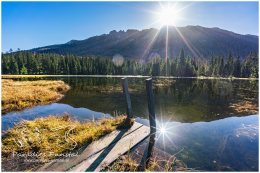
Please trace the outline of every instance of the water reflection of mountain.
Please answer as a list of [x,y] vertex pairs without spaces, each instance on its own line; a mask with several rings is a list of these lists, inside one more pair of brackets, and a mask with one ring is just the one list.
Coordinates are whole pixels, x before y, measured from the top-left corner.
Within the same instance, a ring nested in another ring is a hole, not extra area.
[[259,119],[257,114],[252,116],[242,117],[232,117],[205,123],[206,122],[191,123],[183,123],[171,122],[167,124],[168,133],[163,137],[157,139],[156,143],[156,147],[163,149],[169,153],[172,154],[179,152],[178,158],[184,162],[188,167],[195,168],[202,171],[204,170],[211,171],[258,171],[258,141],[259,137],[258,128],[258,123]]
[[[172,80],[177,80],[170,87],[154,87],[155,96],[155,100],[157,115],[163,119],[171,119],[176,121],[185,122],[210,121],[234,115],[239,116],[252,114],[252,110],[246,110],[242,112],[237,112],[233,107],[229,106],[235,103],[239,103],[247,100],[251,100],[252,107],[258,108],[258,81],[238,80],[207,80],[185,79],[169,79]],[[93,110],[108,113],[112,113],[116,110],[120,112],[125,112],[125,103],[121,88],[120,78],[66,78],[65,80],[72,88],[61,102],[77,107],[86,107]],[[131,97],[134,114],[141,117],[145,117],[148,115],[147,108],[144,79],[139,79],[129,78],[129,86]]]

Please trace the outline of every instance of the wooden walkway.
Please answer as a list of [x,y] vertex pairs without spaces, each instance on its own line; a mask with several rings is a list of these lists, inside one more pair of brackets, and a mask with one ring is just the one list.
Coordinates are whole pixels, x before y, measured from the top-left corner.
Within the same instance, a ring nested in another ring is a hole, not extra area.
[[84,149],[79,155],[75,157],[71,157],[67,162],[53,162],[45,164],[45,165],[36,171],[53,171],[58,172],[71,171],[75,172],[90,171],[99,171],[106,166],[107,166],[117,159],[120,156],[124,154],[139,143],[148,137],[150,133],[150,128],[139,123],[135,122],[130,129],[122,130],[118,130],[111,133],[98,140],[93,142]]
[[[77,156],[69,158],[67,162],[54,161],[45,165],[37,170],[42,172],[45,171],[51,172],[50,171],[60,172],[69,171],[78,172],[87,171],[91,172],[96,171],[101,171],[105,167],[109,165],[114,161],[120,156],[124,154],[142,141],[151,134],[155,134],[156,130],[156,126],[154,104],[154,98],[152,88],[152,78],[146,79],[146,85],[147,97],[149,116],[150,127],[145,126],[139,123],[135,122],[131,128],[123,130],[118,130],[111,133],[98,140],[93,142],[89,145]],[[122,86],[125,97],[127,107],[127,114],[128,118],[133,118],[133,114],[132,109],[130,96],[128,90],[128,83],[127,78],[122,78]],[[149,141],[149,144],[146,153],[142,162],[144,163],[145,159],[151,155],[153,146]],[[154,135],[150,135],[153,136],[154,140]]]

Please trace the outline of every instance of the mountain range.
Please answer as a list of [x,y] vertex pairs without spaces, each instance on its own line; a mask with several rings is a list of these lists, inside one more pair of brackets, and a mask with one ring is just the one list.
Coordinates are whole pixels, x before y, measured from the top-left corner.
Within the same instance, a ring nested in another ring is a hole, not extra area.
[[42,53],[73,54],[79,56],[83,56],[92,55],[110,57],[119,54],[126,58],[137,59],[149,59],[156,56],[165,57],[166,55],[170,58],[178,56],[181,49],[183,48],[186,55],[194,57],[209,58],[213,56],[222,56],[226,57],[230,53],[234,56],[246,57],[251,52],[258,52],[258,36],[252,35],[244,35],[214,27],[215,28],[208,28],[200,26],[172,27],[170,26],[159,29],[154,28],[141,30],[130,29],[126,31],[111,31],[110,33],[92,37],[82,40],[72,40],[66,43],[31,49],[32,52]]

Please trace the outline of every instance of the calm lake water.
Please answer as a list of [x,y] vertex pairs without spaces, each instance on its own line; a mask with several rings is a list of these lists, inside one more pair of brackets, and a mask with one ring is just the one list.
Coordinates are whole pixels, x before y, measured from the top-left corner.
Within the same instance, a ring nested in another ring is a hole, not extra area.
[[[189,167],[199,170],[218,171],[216,170],[229,171],[258,171],[258,120],[258,81],[238,80],[179,79],[168,79],[172,85],[154,87],[156,115],[159,127],[166,129],[165,133],[158,132],[155,146],[171,154],[177,154],[177,158],[183,161]],[[122,93],[120,78],[84,77],[67,77],[62,78],[48,78],[63,80],[71,86],[71,90],[66,94],[64,98],[57,103],[47,105],[39,106],[19,112],[11,112],[2,117],[2,130],[4,131],[23,119],[32,119],[39,117],[47,116],[51,114],[59,115],[66,112],[72,115],[75,119],[82,120],[86,120],[114,116],[118,114],[126,112],[126,106],[124,96]],[[132,102],[133,112],[139,122],[144,124],[148,124],[147,116],[148,114],[144,78],[128,78],[129,89]]]

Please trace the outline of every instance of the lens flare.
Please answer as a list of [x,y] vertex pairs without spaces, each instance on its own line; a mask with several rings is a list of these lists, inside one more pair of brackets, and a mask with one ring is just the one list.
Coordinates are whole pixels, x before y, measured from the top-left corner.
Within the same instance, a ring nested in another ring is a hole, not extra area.
[[124,60],[123,56],[119,55],[121,54],[116,54],[115,56],[114,54],[112,61],[114,64],[115,65],[118,67],[122,66],[124,62]]
[[165,127],[162,127],[158,130],[160,130],[160,133],[165,134],[167,132]]
[[166,135],[171,133],[171,130],[169,126],[168,127],[168,123],[164,123],[160,122],[160,124],[158,121],[158,128],[157,129],[159,133],[159,136],[166,136]]

